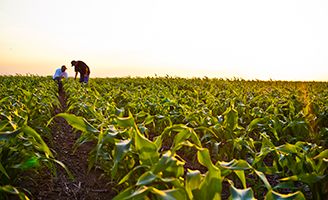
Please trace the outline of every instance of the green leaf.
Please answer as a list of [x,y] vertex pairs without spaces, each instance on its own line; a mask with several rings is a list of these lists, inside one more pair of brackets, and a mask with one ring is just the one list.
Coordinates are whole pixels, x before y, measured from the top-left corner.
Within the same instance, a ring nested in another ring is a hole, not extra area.
[[173,143],[174,145],[172,150],[174,153],[176,149],[175,148],[181,143],[179,142],[183,142],[190,137],[191,133],[189,129],[187,128],[182,130],[174,137],[174,141]]
[[276,151],[277,150],[284,153],[289,154],[295,153],[296,155],[297,151],[297,147],[294,145],[287,143],[278,147],[276,147]]
[[167,190],[159,190],[153,187],[152,187],[150,191],[158,197],[159,199],[164,200],[171,200],[186,199],[186,195],[184,191],[185,190],[183,190],[179,188]]
[[147,125],[153,122],[154,120],[154,116],[148,115],[147,116],[143,123],[146,125]]
[[199,192],[195,192],[194,195],[195,195],[195,199],[221,199],[222,182],[221,171],[214,165],[213,164],[210,157],[209,150],[205,148],[206,149],[201,149],[197,152],[198,158],[199,163],[207,167],[208,171],[205,177],[200,185],[200,189]]
[[314,159],[322,159],[323,158],[328,159],[328,149],[327,149],[323,151],[313,158]]
[[10,178],[2,164],[0,162],[0,170],[9,180]]
[[1,104],[8,99],[9,99],[9,96],[5,97],[1,99],[0,100],[0,104]]
[[242,184],[244,188],[245,190],[247,186],[246,185],[246,181],[245,174],[243,170],[234,170],[234,172],[238,177],[242,183]]
[[298,191],[294,193],[288,194],[281,194],[272,190],[268,190],[270,191],[266,194],[265,200],[305,200],[305,198],[302,192]]
[[66,172],[71,180],[75,179],[74,178],[73,174],[72,174],[66,166],[65,164],[58,160],[54,159],[53,160],[53,161],[61,166]]
[[220,171],[216,170],[211,170],[213,171],[208,171],[200,186],[200,188],[199,192],[194,192],[195,198],[196,199],[207,199],[220,200],[221,198],[222,182],[222,178],[220,175]]
[[138,186],[143,185],[147,185],[153,182],[157,177],[157,176],[150,171],[148,171],[146,172],[140,176],[136,184]]
[[184,174],[184,166],[185,162],[180,161],[173,156],[170,159],[170,164],[163,172],[163,176],[168,177],[174,177],[179,178],[183,176]]
[[223,124],[227,129],[231,131],[236,129],[238,125],[238,111],[232,107],[230,107],[221,115],[224,115],[224,120]]
[[235,188],[233,185],[230,185],[230,189],[231,197],[230,195],[229,199],[236,200],[253,200],[255,199],[252,188],[240,189]]
[[214,165],[213,164],[211,160],[210,153],[209,155],[209,150],[206,148],[202,148],[204,149],[201,149],[197,152],[198,158],[199,163],[206,167],[210,170],[218,170],[218,168]]
[[193,195],[193,191],[195,190],[199,190],[199,186],[201,182],[201,175],[200,171],[196,170],[191,170],[189,168],[186,177],[186,184],[185,188],[188,195],[189,199],[194,199]]
[[145,170],[149,170],[149,166],[141,165],[139,165],[137,166],[131,170],[128,174],[123,177],[118,184],[119,185],[125,182],[135,173],[137,172],[135,171],[145,168]]
[[258,171],[254,169],[254,171],[259,177],[265,185],[268,190],[271,190],[272,189],[271,186],[263,172]]
[[98,160],[98,157],[101,151],[102,147],[103,146],[105,141],[104,139],[104,135],[106,134],[105,132],[101,130],[99,134],[98,133],[98,138],[96,139],[98,139],[96,147],[95,146],[96,152],[95,159],[92,159],[91,163],[89,159],[89,164],[88,171],[92,170],[91,169]]
[[127,199],[127,197],[129,197],[133,192],[134,186],[132,186],[125,189],[125,190],[121,192],[112,199],[114,200],[120,200]]
[[22,192],[21,192],[16,188],[10,185],[6,185],[4,186],[0,186],[0,194],[1,192],[1,191],[15,195],[16,195],[20,198],[18,199],[25,200],[29,200],[29,198]]
[[241,181],[243,185],[244,188],[246,188],[246,180],[244,170],[252,169],[252,167],[244,160],[237,160],[233,159],[232,161],[228,162],[217,162],[219,163],[221,167],[226,168],[224,169],[234,170],[234,172],[238,177]]
[[117,122],[118,126],[125,128],[132,127],[134,127],[135,122],[134,121],[133,115],[129,112],[129,116],[127,117],[117,117]]
[[325,176],[319,176],[315,174],[311,174],[307,173],[305,174],[301,174],[288,177],[286,177],[279,180],[284,181],[300,181],[304,183],[306,183],[310,185],[313,185],[311,184],[316,183],[321,180],[325,178],[327,176],[323,175]]
[[159,158],[159,154],[157,151],[157,146],[151,141],[141,134],[137,128],[135,128],[133,132],[134,132],[134,139],[135,147],[138,153],[141,164],[143,164],[151,166],[155,164],[158,160]]
[[273,189],[285,189],[296,190],[299,188],[292,182],[282,182],[273,187]]
[[[70,125],[74,128],[83,132],[87,132],[98,133],[100,132],[90,124],[87,120],[82,117],[77,116],[73,114],[65,113],[60,113],[55,116],[56,117],[61,117],[65,119],[68,123]],[[49,124],[51,120],[47,123]]]
[[249,132],[250,132],[257,128],[258,126],[258,124],[263,123],[265,121],[264,118],[256,118],[252,120],[248,126],[248,128],[247,128]]
[[3,140],[9,140],[11,138],[15,137],[20,133],[23,131],[21,129],[17,129],[13,131],[0,132],[0,141]]
[[114,156],[114,165],[113,165],[111,173],[113,177],[116,175],[117,170],[119,162],[123,159],[127,152],[129,151],[132,140],[125,140],[123,141],[122,141],[115,143]]
[[184,173],[184,167],[183,169],[184,164],[185,163],[179,160],[174,156],[177,154],[171,154],[173,153],[169,150],[164,154],[162,156],[156,164],[152,167],[152,171],[154,174],[158,174],[162,171],[161,175],[164,177],[175,177],[177,178],[183,175]]
[[38,148],[44,152],[46,157],[49,158],[49,157],[53,157],[53,156],[49,148],[46,143],[45,143],[41,137],[35,130],[28,126],[24,126],[22,129],[23,132],[28,135],[33,137],[36,141],[37,143],[35,144]]
[[173,160],[172,157],[172,153],[170,150],[168,151],[164,154],[162,156],[157,163],[153,166],[152,171],[155,174],[157,174],[164,171],[166,169],[171,165]]
[[253,168],[246,162],[248,161],[242,160],[236,160],[234,159],[229,162],[219,162],[220,166],[227,169],[234,170],[247,170]]
[[0,186],[0,191],[2,191],[12,194],[18,195],[19,193],[19,191],[17,190],[18,189],[10,185],[6,185],[4,186]]
[[145,197],[148,195],[149,191],[149,190],[153,189],[145,186],[143,186],[139,188],[130,195],[124,198],[124,199],[129,200],[127,199],[140,200],[138,199],[142,200],[146,198]]
[[26,170],[31,168],[38,167],[40,165],[38,157],[33,156],[23,162],[19,164],[13,166],[13,168],[17,168],[19,169]]

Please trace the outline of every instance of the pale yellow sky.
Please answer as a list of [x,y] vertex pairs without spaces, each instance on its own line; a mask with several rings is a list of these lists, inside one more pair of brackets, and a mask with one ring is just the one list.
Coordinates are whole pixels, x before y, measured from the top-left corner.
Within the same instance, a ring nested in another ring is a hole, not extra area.
[[[277,0],[273,1],[261,0],[231,0],[227,1],[213,0],[118,0],[95,0],[91,1],[77,0],[0,0],[0,74],[25,74],[52,75],[56,68],[64,64],[70,67],[70,60],[82,60],[88,64],[91,69],[91,77],[138,76],[163,76],[167,75],[185,77],[217,77],[227,78],[238,77],[246,79],[303,80],[328,80],[328,0]],[[70,76],[74,75],[73,69],[69,67],[68,72]]]

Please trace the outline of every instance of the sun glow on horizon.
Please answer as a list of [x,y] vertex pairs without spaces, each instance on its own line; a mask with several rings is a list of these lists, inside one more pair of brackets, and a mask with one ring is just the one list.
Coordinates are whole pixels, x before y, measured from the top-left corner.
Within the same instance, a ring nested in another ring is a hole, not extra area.
[[29,74],[51,75],[57,67],[67,64],[69,75],[75,74],[69,64],[71,60],[83,60],[91,67],[91,77],[136,76],[167,75],[185,77],[238,77],[246,79],[301,80],[328,80],[328,29],[326,25],[328,18],[328,2],[323,0],[303,1],[299,0],[266,2],[259,0],[244,1],[240,0],[232,1],[155,0],[93,1],[48,1],[32,0],[28,1],[12,0],[2,0],[0,4],[0,60],[1,74]]

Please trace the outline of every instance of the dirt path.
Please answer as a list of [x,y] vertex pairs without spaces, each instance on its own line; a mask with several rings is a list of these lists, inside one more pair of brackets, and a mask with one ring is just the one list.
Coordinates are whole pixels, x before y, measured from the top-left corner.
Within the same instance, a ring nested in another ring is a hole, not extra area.
[[[115,195],[115,191],[111,190],[110,181],[105,179],[100,170],[96,170],[94,169],[87,173],[87,165],[88,153],[92,148],[92,144],[88,143],[84,144],[73,154],[73,146],[78,136],[73,130],[71,126],[62,118],[55,118],[52,128],[53,140],[54,147],[50,147],[54,150],[56,159],[64,163],[74,176],[74,180],[70,180],[68,175],[63,168],[57,165],[57,177],[52,177],[46,169],[44,173],[36,174],[32,175],[32,179],[24,183],[24,187],[30,191],[33,195],[32,199],[39,199],[46,200],[59,199],[82,200],[112,199]],[[67,107],[65,94],[58,96],[61,103],[61,108],[56,109],[55,114],[65,111]]]

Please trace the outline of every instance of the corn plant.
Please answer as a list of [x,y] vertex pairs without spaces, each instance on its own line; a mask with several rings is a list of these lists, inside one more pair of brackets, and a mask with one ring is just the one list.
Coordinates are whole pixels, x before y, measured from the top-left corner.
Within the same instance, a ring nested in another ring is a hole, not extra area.
[[0,101],[0,171],[0,199],[9,198],[7,194],[16,195],[21,199],[28,199],[24,188],[19,188],[15,186],[19,181],[22,174],[26,171],[32,171],[36,172],[43,167],[48,168],[55,176],[56,172],[55,163],[65,167],[61,162],[55,159],[45,140],[51,141],[51,137],[49,129],[46,124],[51,117],[54,107],[59,104],[55,95],[55,85],[50,78],[33,76],[18,76],[12,77],[1,77],[0,92],[1,96]]
[[[65,118],[74,127],[82,132],[76,143],[77,147],[87,141],[94,141],[95,145],[89,156],[89,168],[100,167],[112,180],[118,183],[117,190],[121,191],[117,198],[151,198],[166,199],[175,198],[200,199],[211,190],[213,195],[207,198],[221,198],[223,186],[229,184],[231,198],[304,199],[304,193],[307,198],[319,199],[328,193],[323,189],[316,190],[318,184],[327,185],[326,173],[327,159],[325,155],[327,144],[327,83],[258,81],[211,79],[187,79],[167,77],[153,78],[128,78],[94,79],[88,86],[72,83],[66,90],[69,97],[69,113],[57,115]],[[212,183],[216,183],[217,187],[212,187]],[[239,166],[234,168],[233,163]]]

